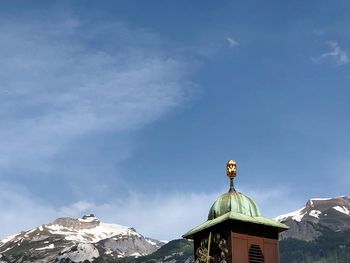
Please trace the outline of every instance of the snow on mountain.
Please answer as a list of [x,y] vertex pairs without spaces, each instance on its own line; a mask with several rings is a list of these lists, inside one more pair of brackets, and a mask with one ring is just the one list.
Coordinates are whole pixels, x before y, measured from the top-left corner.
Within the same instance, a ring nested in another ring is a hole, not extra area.
[[279,222],[281,222],[289,218],[291,218],[296,221],[300,222],[303,217],[306,213],[307,212],[303,212],[305,208],[304,207],[302,208],[297,210],[286,214],[281,215],[273,219]]
[[350,215],[350,213],[349,209],[344,206],[337,206],[333,207],[333,208],[338,211],[347,215]]
[[[322,213],[322,211],[316,209],[312,209],[316,207],[316,206],[324,208],[321,210],[325,210],[325,208],[329,209],[331,207],[339,212],[344,213],[342,214],[350,215],[350,213],[349,209],[350,203],[349,198],[348,198],[344,196],[339,196],[341,197],[331,198],[314,198],[309,200],[306,204],[306,206],[293,212],[281,215],[273,219],[279,222],[282,222],[288,219],[291,219],[296,221],[299,222],[302,220],[305,215],[312,216],[316,218],[320,218],[319,217]],[[332,206],[332,204],[335,204],[340,201],[345,202],[345,205],[340,206],[338,205]]]
[[11,235],[1,240],[0,241],[3,245],[4,244],[10,241],[16,237],[16,236],[20,234],[13,234],[15,235]]
[[309,241],[313,240],[322,234],[325,230],[342,231],[346,229],[350,229],[350,198],[344,196],[333,198],[314,198],[309,200],[304,207],[293,212],[278,216],[274,220],[287,224],[290,228],[289,230],[281,234],[281,238],[287,238],[292,237]]
[[321,211],[317,210],[311,210],[309,214],[311,216],[316,217],[314,218],[319,218],[319,216],[323,213]]
[[51,223],[42,225],[36,228],[2,239],[0,245],[0,259],[15,263],[26,262],[40,262],[44,263],[55,262],[82,262],[86,260],[90,262],[99,259],[107,260],[112,259],[131,256],[140,256],[149,254],[161,247],[164,243],[151,238],[146,238],[140,234],[134,229],[129,227],[116,224],[110,224],[102,223],[93,215],[87,215],[79,219],[67,218],[59,218]]
[[[51,224],[44,226],[51,234],[56,235],[63,235],[65,239],[78,242],[89,243],[96,243],[104,239],[110,238],[116,236],[120,237],[127,236],[135,236],[140,237],[142,236],[132,228],[116,224],[111,224],[101,223],[95,218],[87,220],[78,219],[79,222],[82,222],[85,227],[81,227],[80,223],[74,226],[76,227],[71,227],[75,224],[72,224],[74,219],[59,219],[55,221]],[[97,223],[87,227],[86,223]]]
[[98,250],[95,246],[91,244],[82,243],[77,245],[76,249],[71,251],[68,251],[62,255],[58,256],[56,260],[63,261],[68,259],[73,262],[83,262],[87,261],[91,262],[98,258],[100,255]]
[[35,249],[35,250],[39,250],[52,249],[55,247],[54,244],[51,244],[45,247]]
[[87,223],[98,222],[99,220],[92,214],[87,214],[89,215],[85,215],[81,218],[78,218],[78,221]]

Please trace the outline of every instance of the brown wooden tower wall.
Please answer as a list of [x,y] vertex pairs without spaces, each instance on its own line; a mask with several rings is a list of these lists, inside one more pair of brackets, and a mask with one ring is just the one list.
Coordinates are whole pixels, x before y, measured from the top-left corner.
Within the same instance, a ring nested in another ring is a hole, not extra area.
[[207,221],[195,227],[182,236],[185,238],[194,240],[194,249],[195,263],[279,263],[279,244],[278,237],[279,233],[288,229],[286,225],[263,216],[255,202],[247,196],[235,190],[233,180],[237,174],[237,163],[233,160],[229,160],[226,165],[226,173],[230,180],[230,187],[228,192],[220,195],[209,210]]
[[[279,252],[278,231],[274,228],[266,226],[251,224],[232,220],[221,223],[212,228],[194,235],[194,245],[195,259],[197,263],[203,262],[220,263],[279,263]],[[208,243],[209,235],[211,239],[210,250],[208,254],[209,243]],[[205,257],[209,254],[209,258]]]

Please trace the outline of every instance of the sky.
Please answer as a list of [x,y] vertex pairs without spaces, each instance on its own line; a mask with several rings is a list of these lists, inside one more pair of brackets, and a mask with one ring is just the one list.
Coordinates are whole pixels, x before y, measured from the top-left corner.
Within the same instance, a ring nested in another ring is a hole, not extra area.
[[210,207],[217,197],[228,190],[229,182],[224,172],[227,159],[236,159],[239,172],[234,184],[237,190],[253,198],[265,216],[273,217],[301,208],[309,198],[350,195],[350,102],[350,3],[346,1],[218,1],[79,1],[1,1],[0,20],[0,208],[0,237],[30,229],[63,216],[80,217],[87,213],[94,213],[101,221],[132,226],[143,235],[164,240],[179,238],[191,228],[205,221]]

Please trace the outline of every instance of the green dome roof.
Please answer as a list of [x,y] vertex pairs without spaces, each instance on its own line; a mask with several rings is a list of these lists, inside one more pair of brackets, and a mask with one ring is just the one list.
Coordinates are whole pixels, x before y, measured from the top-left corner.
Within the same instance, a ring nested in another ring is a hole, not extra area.
[[216,200],[209,211],[208,220],[187,232],[183,237],[189,239],[194,239],[194,235],[209,229],[217,225],[230,220],[230,224],[239,221],[245,224],[252,225],[250,224],[258,225],[261,227],[267,226],[275,229],[279,232],[289,229],[286,225],[262,216],[258,207],[252,199],[234,189],[233,180],[237,174],[237,163],[233,160],[229,160],[226,165],[226,173],[230,180],[230,187],[229,192],[222,195]]
[[211,220],[221,216],[229,212],[234,212],[252,217],[256,217],[261,216],[260,210],[254,201],[250,198],[241,193],[234,191],[230,191],[222,195],[218,198],[212,206],[209,212],[208,220]]

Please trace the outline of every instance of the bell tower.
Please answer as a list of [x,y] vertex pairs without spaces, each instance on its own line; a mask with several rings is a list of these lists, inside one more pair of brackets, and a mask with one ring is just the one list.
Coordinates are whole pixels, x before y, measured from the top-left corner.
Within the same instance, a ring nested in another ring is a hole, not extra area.
[[233,181],[237,174],[237,163],[233,160],[229,160],[226,165],[226,173],[230,180],[230,187],[228,192],[218,197],[210,209],[208,217],[208,220],[184,234],[183,237],[194,241],[194,254],[196,263],[279,263],[279,250],[278,233],[287,230],[288,226],[265,217],[261,215],[259,208],[253,200],[247,196],[235,190]]

